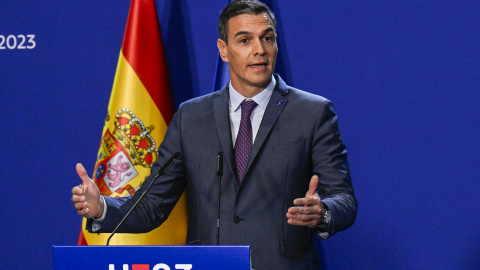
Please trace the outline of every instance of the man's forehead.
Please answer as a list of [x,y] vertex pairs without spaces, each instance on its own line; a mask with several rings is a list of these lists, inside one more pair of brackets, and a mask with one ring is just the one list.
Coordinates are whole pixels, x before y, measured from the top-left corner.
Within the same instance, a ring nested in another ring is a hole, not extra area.
[[228,24],[228,31],[229,31],[228,35],[235,34],[236,32],[245,30],[254,26],[257,28],[258,26],[263,25],[262,29],[254,29],[257,30],[264,31],[270,28],[275,31],[273,23],[271,19],[267,13],[254,14],[250,14],[241,14],[233,17],[229,19]]

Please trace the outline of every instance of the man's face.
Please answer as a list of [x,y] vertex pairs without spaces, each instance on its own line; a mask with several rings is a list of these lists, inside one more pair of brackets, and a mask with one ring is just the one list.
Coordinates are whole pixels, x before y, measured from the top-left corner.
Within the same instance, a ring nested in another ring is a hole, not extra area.
[[231,18],[228,22],[228,44],[219,39],[217,45],[219,49],[220,55],[224,61],[229,63],[230,77],[234,88],[241,92],[245,92],[259,91],[265,88],[270,82],[274,69],[278,50],[276,40],[276,35],[274,27],[267,14],[251,15],[253,14],[243,14]]

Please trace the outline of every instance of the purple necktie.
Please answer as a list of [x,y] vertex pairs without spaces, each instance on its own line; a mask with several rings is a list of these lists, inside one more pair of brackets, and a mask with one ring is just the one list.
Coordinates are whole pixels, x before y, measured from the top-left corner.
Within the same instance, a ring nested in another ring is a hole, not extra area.
[[241,104],[241,120],[239,129],[235,145],[235,153],[236,171],[237,183],[240,185],[246,169],[248,160],[250,155],[251,148],[253,143],[252,134],[252,127],[251,123],[250,116],[253,110],[257,104],[252,100],[244,100]]

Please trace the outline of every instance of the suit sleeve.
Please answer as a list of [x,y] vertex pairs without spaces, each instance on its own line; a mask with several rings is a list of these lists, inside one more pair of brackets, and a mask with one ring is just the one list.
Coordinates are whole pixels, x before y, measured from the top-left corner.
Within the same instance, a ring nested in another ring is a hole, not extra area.
[[[118,198],[108,197],[104,197],[107,205],[107,210],[105,218],[98,230],[95,230],[96,233],[106,233],[112,231],[135,203],[148,186],[154,179],[162,165],[176,152],[180,152],[180,157],[176,160],[165,174],[157,179],[150,190],[118,230],[121,233],[146,233],[158,227],[166,220],[176,204],[185,188],[186,184],[184,161],[182,154],[181,141],[180,121],[181,117],[181,105],[168,128],[163,141],[160,146],[158,159],[151,168],[151,174],[145,181],[137,192],[132,196]],[[87,221],[87,230],[92,231],[93,218]]]
[[318,120],[315,129],[312,151],[312,162],[315,174],[319,176],[318,192],[322,200],[328,207],[332,215],[332,224],[329,231],[320,231],[316,228],[315,231],[321,238],[325,239],[339,231],[345,230],[353,224],[356,218],[357,209],[358,205],[354,193],[347,160],[347,151],[340,134],[337,116],[334,111],[332,103],[326,100],[321,107]]

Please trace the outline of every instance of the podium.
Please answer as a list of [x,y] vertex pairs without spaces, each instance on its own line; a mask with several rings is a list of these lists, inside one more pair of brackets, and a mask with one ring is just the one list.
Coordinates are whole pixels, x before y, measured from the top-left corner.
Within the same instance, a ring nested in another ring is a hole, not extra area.
[[223,270],[227,269],[234,270],[251,270],[250,257],[250,246],[54,246],[54,262],[55,270],[83,270],[87,269],[112,270],[172,270],[176,269],[197,270]]

